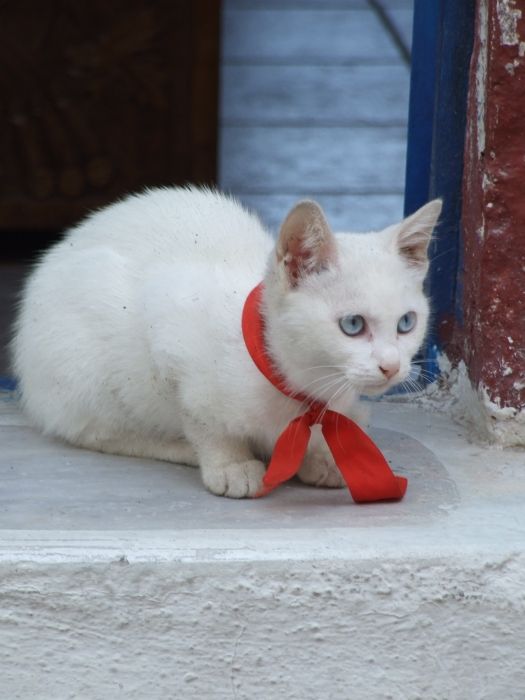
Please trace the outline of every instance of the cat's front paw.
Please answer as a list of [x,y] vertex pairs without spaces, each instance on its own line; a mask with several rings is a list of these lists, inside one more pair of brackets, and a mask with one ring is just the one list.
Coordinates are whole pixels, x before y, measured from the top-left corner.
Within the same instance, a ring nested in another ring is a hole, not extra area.
[[330,453],[322,451],[317,451],[307,454],[297,475],[304,483],[318,487],[337,488],[341,488],[345,486],[345,482]]
[[265,465],[261,462],[257,460],[249,460],[247,461],[232,463],[222,466],[217,466],[205,468],[201,468],[202,479],[204,484],[209,491],[217,495],[232,498],[242,498],[253,497],[259,492],[262,487],[262,480],[266,470]]

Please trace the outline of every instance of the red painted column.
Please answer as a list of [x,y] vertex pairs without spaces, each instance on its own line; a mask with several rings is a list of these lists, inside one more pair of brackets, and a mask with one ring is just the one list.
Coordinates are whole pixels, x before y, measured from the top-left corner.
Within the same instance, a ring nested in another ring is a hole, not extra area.
[[[525,0],[478,0],[476,34],[471,67],[463,189],[463,206],[462,225],[464,238],[463,321],[456,335],[456,346],[467,367],[471,383],[476,390],[486,389],[485,399],[502,408],[514,408],[517,416],[525,406]],[[523,424],[525,443],[525,420]]]

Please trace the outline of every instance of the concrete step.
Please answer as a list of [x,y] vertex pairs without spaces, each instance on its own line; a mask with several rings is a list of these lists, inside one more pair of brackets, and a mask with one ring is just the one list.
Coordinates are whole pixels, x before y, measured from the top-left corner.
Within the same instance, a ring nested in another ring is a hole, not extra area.
[[219,698],[377,699],[381,698],[522,699],[525,686],[523,651],[525,647],[525,475],[523,451],[489,449],[469,442],[468,434],[445,415],[400,401],[374,404],[372,432],[395,469],[409,477],[409,489],[403,502],[356,506],[345,491],[314,489],[291,481],[265,499],[235,502],[206,494],[193,468],[78,451],[38,435],[21,417],[10,394],[0,402],[0,477],[2,485],[0,508],[0,615],[2,696],[8,698]]

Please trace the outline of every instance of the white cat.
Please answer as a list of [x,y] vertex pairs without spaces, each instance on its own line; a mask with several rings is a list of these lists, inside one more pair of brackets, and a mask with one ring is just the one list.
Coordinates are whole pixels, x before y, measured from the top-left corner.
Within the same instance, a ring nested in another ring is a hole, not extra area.
[[[333,235],[318,204],[302,201],[286,216],[276,245],[257,218],[232,199],[209,190],[165,188],[130,197],[90,216],[44,255],[30,277],[24,291],[12,347],[15,373],[19,379],[23,407],[32,421],[46,433],[92,450],[199,465],[204,485],[215,494],[236,497],[252,496],[259,489],[267,461],[279,432],[303,410],[299,402],[280,394],[258,370],[246,350],[241,331],[241,314],[247,294],[264,278],[263,306],[268,352],[291,388],[328,403],[338,411],[354,416],[359,394],[380,394],[408,376],[411,360],[424,339],[429,311],[421,286],[428,267],[427,247],[442,206],[436,199],[402,222],[377,233]],[[344,483],[322,438],[315,436],[298,476],[306,483],[339,487]]]

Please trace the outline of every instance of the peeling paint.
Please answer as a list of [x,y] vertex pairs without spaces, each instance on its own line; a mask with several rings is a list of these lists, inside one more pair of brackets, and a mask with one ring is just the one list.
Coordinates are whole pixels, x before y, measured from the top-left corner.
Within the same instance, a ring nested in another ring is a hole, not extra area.
[[517,68],[521,65],[519,60],[514,58],[513,62],[508,62],[510,63],[505,64],[505,68],[510,75],[514,76],[515,74],[516,68]]
[[479,8],[479,27],[478,34],[480,46],[475,78],[476,90],[477,132],[477,138],[478,156],[481,157],[485,150],[485,110],[486,88],[487,63],[488,47],[488,0],[481,0]]
[[485,232],[484,219],[482,216],[482,224],[477,230],[477,234],[479,239],[482,240],[484,239]]
[[517,27],[518,20],[522,18],[522,10],[515,8],[515,0],[498,0],[497,5],[497,15],[500,28],[500,39],[502,45],[512,46],[520,44],[520,39]]
[[441,372],[440,387],[437,391],[435,385],[428,388],[426,396],[433,407],[445,412],[467,428],[471,439],[504,447],[525,447],[525,410],[502,405],[499,396],[492,400],[486,386],[481,382],[477,388],[473,387],[465,364],[462,359],[456,366],[446,355],[442,354],[437,360]]

